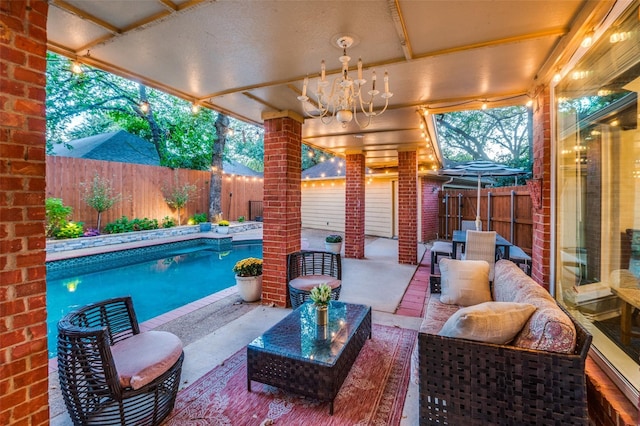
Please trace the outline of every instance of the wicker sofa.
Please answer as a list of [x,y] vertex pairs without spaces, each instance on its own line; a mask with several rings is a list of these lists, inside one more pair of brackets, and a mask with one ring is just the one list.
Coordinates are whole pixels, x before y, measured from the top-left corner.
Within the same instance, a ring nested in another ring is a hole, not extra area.
[[[461,307],[440,302],[440,282],[432,282],[432,293],[418,337],[417,357],[418,363],[417,369],[419,388],[419,413],[421,425],[443,424],[452,425],[520,425],[529,424],[588,425],[585,371],[585,360],[591,341],[591,335],[553,300],[539,293],[543,289],[513,263],[502,259],[495,266],[494,285],[491,296],[495,300],[536,304],[536,310],[514,340],[508,344],[494,344],[454,337],[445,337],[438,334],[450,315],[454,314]],[[575,328],[571,347],[563,349],[567,354],[543,349],[532,349],[532,342],[541,347],[554,344],[553,339],[541,335],[557,329],[554,324],[541,326],[547,315],[559,315],[556,309],[568,316],[569,329]],[[532,339],[531,332],[536,326],[545,329]],[[496,300],[496,290],[503,288],[502,294]]]

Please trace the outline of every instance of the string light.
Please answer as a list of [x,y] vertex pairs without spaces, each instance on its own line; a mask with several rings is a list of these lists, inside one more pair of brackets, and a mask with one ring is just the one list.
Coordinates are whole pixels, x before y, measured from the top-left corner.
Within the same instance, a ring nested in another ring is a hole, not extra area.
[[589,48],[593,44],[594,32],[595,31],[591,30],[585,35],[585,37],[581,43],[581,46],[584,48]]
[[148,113],[150,109],[150,105],[149,102],[145,101],[144,101],[140,103],[140,106],[139,106],[142,113],[146,114]]
[[194,103],[193,103],[191,107],[191,111],[193,114],[197,114],[200,110],[200,106],[198,104]]
[[482,106],[481,107],[482,110],[486,110],[488,106],[486,102],[487,101],[483,102]]
[[80,63],[76,61],[74,61],[71,66],[71,69],[72,73],[77,74],[82,74],[83,72],[83,70]]

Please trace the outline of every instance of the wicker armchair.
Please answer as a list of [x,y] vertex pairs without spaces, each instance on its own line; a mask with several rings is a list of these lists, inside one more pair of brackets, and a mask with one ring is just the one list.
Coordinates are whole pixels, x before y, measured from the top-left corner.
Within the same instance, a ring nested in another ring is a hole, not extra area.
[[309,298],[310,290],[317,285],[324,283],[328,284],[332,289],[331,296],[333,300],[338,300],[340,295],[342,275],[342,268],[341,257],[339,253],[335,253],[319,251],[302,250],[304,251],[295,252],[288,255],[288,269],[287,278],[291,304],[294,309],[298,307],[302,304]]
[[141,334],[130,296],[106,300],[83,307],[66,315],[58,324],[58,341],[57,345],[59,377],[62,394],[71,419],[75,425],[159,425],[173,408],[178,389],[184,355],[181,342],[174,334],[152,330]]
[[466,238],[465,251],[461,258],[465,260],[484,260],[488,262],[490,266],[489,280],[493,282],[494,274],[494,269],[496,257],[496,231],[480,231],[466,230]]

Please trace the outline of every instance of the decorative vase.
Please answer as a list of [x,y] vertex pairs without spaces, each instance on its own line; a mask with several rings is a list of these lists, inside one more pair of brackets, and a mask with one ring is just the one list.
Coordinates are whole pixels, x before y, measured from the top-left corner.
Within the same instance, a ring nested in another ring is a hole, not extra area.
[[243,277],[236,275],[236,284],[238,292],[242,299],[246,302],[255,302],[261,298],[262,288],[262,275],[257,276]]
[[342,242],[333,243],[325,242],[325,248],[327,252],[335,253],[336,254],[340,254],[342,246]]
[[219,226],[221,225],[217,226],[216,232],[219,233],[224,234],[228,234],[229,232],[229,226]]
[[316,321],[318,326],[326,326],[328,323],[328,305],[316,305]]

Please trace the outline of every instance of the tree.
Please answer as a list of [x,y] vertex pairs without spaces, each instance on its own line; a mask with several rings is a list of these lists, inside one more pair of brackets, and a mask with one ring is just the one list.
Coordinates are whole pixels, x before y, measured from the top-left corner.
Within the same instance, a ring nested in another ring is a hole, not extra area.
[[485,160],[494,161],[516,167],[531,168],[531,163],[529,125],[529,115],[526,108],[522,106],[475,111],[463,111],[436,115],[436,121],[443,154],[445,158],[456,161]]
[[209,214],[210,218],[221,218],[222,214],[221,194],[222,190],[222,173],[223,159],[222,155],[225,147],[230,122],[228,116],[219,113],[215,123],[216,137],[213,146],[211,161],[211,175],[209,201]]
[[96,228],[100,231],[101,221],[101,216],[103,212],[108,210],[115,204],[121,200],[121,194],[114,195],[111,181],[105,178],[101,178],[96,172],[92,181],[90,182],[83,182],[80,184],[83,189],[83,199],[87,205],[91,207],[97,211],[98,215]]
[[171,208],[177,210],[178,220],[178,225],[181,225],[181,209],[185,207],[188,202],[191,198],[192,194],[197,190],[196,186],[188,183],[182,185],[179,181],[177,170],[174,173],[174,178],[172,183],[165,183],[162,190],[165,201]]

